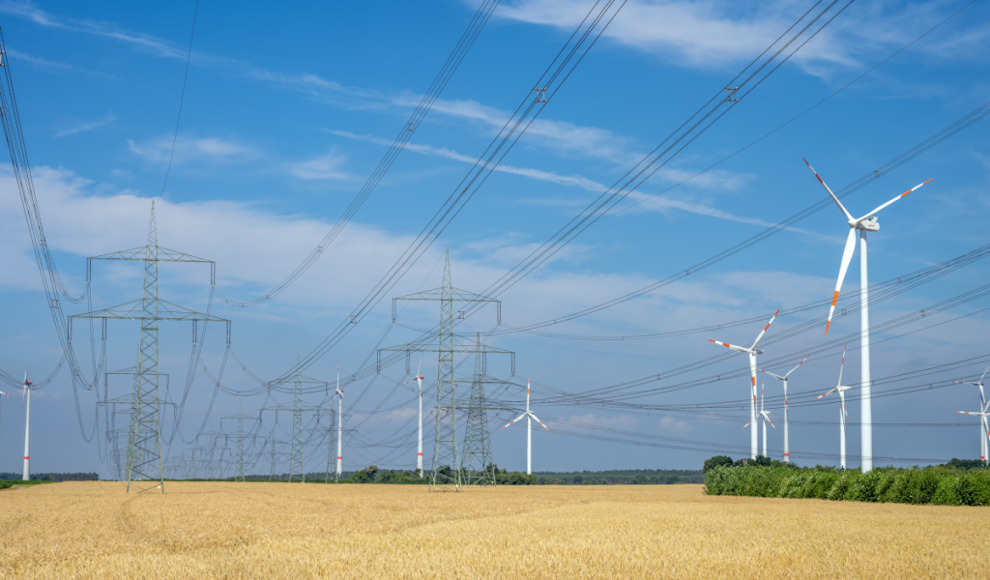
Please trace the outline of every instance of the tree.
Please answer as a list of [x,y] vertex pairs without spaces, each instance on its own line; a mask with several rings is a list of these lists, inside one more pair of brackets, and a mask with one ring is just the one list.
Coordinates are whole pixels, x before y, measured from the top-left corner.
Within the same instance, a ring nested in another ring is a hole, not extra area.
[[715,456],[704,461],[703,469],[703,473],[707,473],[711,469],[720,466],[733,466],[733,461],[730,456],[721,455],[719,456]]
[[642,485],[646,484],[650,484],[651,482],[650,478],[646,476],[641,474],[634,477],[632,481],[633,484]]

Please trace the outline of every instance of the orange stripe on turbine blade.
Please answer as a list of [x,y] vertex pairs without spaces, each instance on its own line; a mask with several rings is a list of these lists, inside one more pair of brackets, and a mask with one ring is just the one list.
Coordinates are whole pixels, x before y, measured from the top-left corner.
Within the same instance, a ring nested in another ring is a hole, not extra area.
[[827,323],[826,328],[825,335],[829,334],[828,333],[829,328],[830,324],[830,319]]
[[836,304],[838,295],[839,295],[839,291],[837,289],[834,293],[832,303],[833,308]]

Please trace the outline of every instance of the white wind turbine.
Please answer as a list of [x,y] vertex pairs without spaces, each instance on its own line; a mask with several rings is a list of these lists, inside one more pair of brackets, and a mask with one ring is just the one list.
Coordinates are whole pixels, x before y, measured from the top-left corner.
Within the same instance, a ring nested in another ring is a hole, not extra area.
[[789,415],[787,394],[788,382],[788,377],[804,363],[812,355],[809,355],[800,362],[792,369],[782,376],[777,375],[761,368],[760,371],[769,375],[782,381],[783,385],[785,410],[784,427],[784,462],[789,462],[789,442],[788,423]]
[[344,395],[339,383],[339,360],[337,366],[337,381],[335,393],[331,400],[330,408],[332,409],[333,398],[338,398],[338,427],[337,450],[336,473],[336,477],[339,479],[342,473],[342,400],[346,398]]
[[531,440],[532,428],[531,424],[534,419],[542,426],[549,431],[548,427],[542,423],[530,409],[530,380],[527,378],[527,403],[526,412],[504,426],[501,428],[504,429],[525,417],[527,418],[527,475],[531,475]]
[[30,412],[31,387],[33,384],[28,379],[28,372],[26,368],[22,389],[22,400],[26,393],[27,402],[26,411],[25,435],[24,458],[22,480],[27,482],[30,478],[29,456]]
[[842,258],[837,282],[833,296],[826,329],[826,335],[834,312],[838,295],[855,249],[855,232],[859,230],[860,248],[860,297],[861,331],[861,441],[862,470],[864,473],[872,470],[872,425],[871,392],[868,291],[867,244],[867,231],[875,232],[879,230],[878,219],[875,214],[905,196],[931,181],[930,179],[903,193],[873,210],[861,218],[856,219],[847,211],[836,196],[805,159],[804,161],[813,172],[846,217],[850,228]]
[[987,412],[987,402],[985,398],[983,381],[988,371],[990,371],[989,365],[978,382],[970,382],[952,381],[957,384],[963,384],[975,386],[979,388],[980,398],[980,405],[981,413],[959,412],[961,413],[981,416],[980,443],[981,441],[981,459],[986,465],[988,452],[988,441],[990,430],[988,427]]
[[421,369],[423,356],[421,353],[421,360],[415,377],[402,386],[406,386],[415,380],[418,384],[419,389],[418,430],[417,466],[420,477],[425,477],[423,470],[423,396],[422,381],[426,378],[421,375]]
[[842,470],[846,469],[846,449],[845,424],[848,417],[844,397],[844,392],[850,390],[851,387],[842,385],[842,376],[844,365],[844,360],[846,349],[844,345],[842,360],[840,366],[839,380],[836,387],[817,397],[815,400],[820,399],[834,392],[839,392],[841,404],[840,411],[840,466]]
[[[750,423],[755,423],[757,419],[757,414],[756,410],[757,398],[756,387],[757,355],[764,353],[762,349],[757,349],[758,344],[776,317],[779,312],[779,308],[770,320],[759,334],[753,344],[747,348],[709,339],[710,342],[724,346],[734,351],[748,354],[751,373],[751,390],[752,396],[751,415],[751,419]],[[757,434],[755,428],[751,433],[751,458],[755,459],[758,453],[757,444]]]
[[[760,411],[757,416],[761,421],[763,428],[762,438],[763,442],[763,457],[769,457],[767,447],[767,434],[766,425],[769,423],[776,431],[776,429],[769,417],[769,411],[764,411],[765,389],[765,380],[761,392],[760,407]],[[743,430],[753,423],[752,421],[743,426]],[[759,428],[759,425],[754,426],[754,431]]]

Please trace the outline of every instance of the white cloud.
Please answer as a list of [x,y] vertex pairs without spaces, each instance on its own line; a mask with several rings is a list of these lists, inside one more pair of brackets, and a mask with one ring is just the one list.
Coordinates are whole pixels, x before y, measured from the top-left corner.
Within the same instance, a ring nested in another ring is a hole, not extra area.
[[[214,137],[196,139],[180,138],[175,141],[175,151],[172,160],[173,164],[208,158],[213,161],[232,161],[245,160],[256,153],[252,148],[246,145],[232,141]],[[157,163],[168,163],[172,148],[173,140],[169,138],[158,138],[142,143],[138,143],[132,140],[127,141],[129,148],[131,152],[146,160]]]
[[686,433],[691,431],[691,428],[686,421],[678,420],[672,416],[666,414],[659,422],[657,426],[657,431],[671,431],[677,433]]
[[96,121],[79,124],[75,126],[58,132],[53,135],[53,137],[58,138],[82,132],[89,131],[103,127],[111,123],[116,120],[115,116],[108,112],[104,117]]
[[548,422],[551,428],[555,425],[559,425],[563,428],[581,428],[582,425],[587,426],[633,430],[638,426],[639,422],[637,418],[629,415],[623,415],[612,417],[598,417],[591,413],[584,415],[573,415],[569,418],[562,421],[555,422],[551,421]]
[[290,165],[289,173],[294,177],[305,180],[350,180],[355,178],[340,169],[346,160],[346,156],[338,154],[335,148],[325,154],[316,158]]

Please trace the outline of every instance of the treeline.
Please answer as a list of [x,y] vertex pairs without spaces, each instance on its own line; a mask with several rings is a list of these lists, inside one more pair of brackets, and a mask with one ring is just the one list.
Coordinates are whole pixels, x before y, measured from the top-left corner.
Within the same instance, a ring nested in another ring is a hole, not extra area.
[[705,461],[705,494],[712,495],[822,499],[826,500],[916,504],[990,506],[990,472],[981,462],[955,459],[944,465],[906,468],[881,467],[864,474],[859,469],[841,470],[830,467],[800,467],[763,457],[743,462],[734,462],[726,456],[718,456]]
[[[31,481],[50,481],[54,482],[71,481],[98,481],[100,476],[96,473],[39,473],[31,475]],[[0,480],[5,481],[22,481],[22,473],[16,473],[0,472]]]
[[704,475],[702,471],[694,470],[619,470],[568,472],[540,472],[535,474],[537,484],[548,485],[646,485],[699,484],[704,482]]

